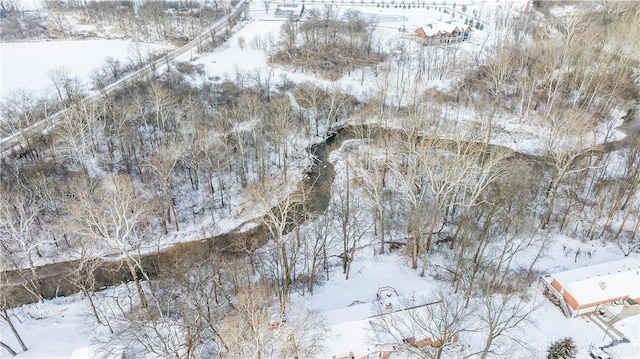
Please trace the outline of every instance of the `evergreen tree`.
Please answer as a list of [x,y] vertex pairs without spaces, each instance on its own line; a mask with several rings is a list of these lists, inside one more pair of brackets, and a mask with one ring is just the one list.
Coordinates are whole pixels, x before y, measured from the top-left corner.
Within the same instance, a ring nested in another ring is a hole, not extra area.
[[577,348],[572,338],[565,338],[552,344],[549,348],[547,352],[547,359],[576,359]]

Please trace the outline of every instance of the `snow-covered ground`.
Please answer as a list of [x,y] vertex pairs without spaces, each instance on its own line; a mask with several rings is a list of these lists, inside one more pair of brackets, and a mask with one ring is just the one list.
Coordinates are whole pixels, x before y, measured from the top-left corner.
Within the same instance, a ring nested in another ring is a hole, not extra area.
[[[373,341],[369,317],[375,315],[376,294],[380,287],[391,286],[397,291],[399,298],[393,295],[392,302],[397,303],[404,301],[419,304],[426,298],[432,297],[438,286],[437,282],[429,276],[422,278],[416,272],[409,269],[406,261],[400,256],[394,254],[374,257],[364,253],[354,261],[349,281],[338,271],[334,271],[330,280],[317,288],[313,296],[302,296],[293,299],[320,310],[326,318],[329,330],[326,340],[326,350],[323,357],[329,358],[333,355],[352,351],[358,357],[378,349]],[[88,302],[79,294],[69,297],[52,299],[44,303],[21,306],[13,311],[16,327],[29,348],[28,352],[19,352],[19,358],[69,358],[75,350],[92,345],[100,331],[95,329],[95,321],[91,316]],[[528,351],[515,352],[513,357],[526,357],[543,358],[550,343],[568,336],[573,338],[578,348],[578,359],[589,358],[588,350],[591,345],[601,346],[606,344],[604,332],[586,318],[566,318],[558,307],[539,295],[542,290],[541,286],[531,288],[532,297],[537,295],[542,305],[531,314],[529,321],[512,334],[529,345]],[[620,358],[636,358],[640,350],[640,316],[634,316],[617,323],[616,327],[624,333],[632,343],[619,345],[607,350]],[[476,348],[482,344],[483,332],[461,335],[460,346]],[[604,248],[589,259],[599,262],[619,258],[611,248]],[[0,328],[1,339],[15,349],[20,347],[6,325]],[[125,288],[121,285],[98,293],[97,297],[102,300]],[[555,251],[556,255],[545,256],[544,261],[559,263],[566,261],[562,252]],[[574,265],[584,266],[591,262],[584,257]],[[0,352],[0,357],[8,357],[7,352]]]
[[53,89],[53,84],[48,73],[65,68],[69,75],[80,80],[83,85],[82,88],[87,92],[91,86],[91,71],[102,66],[108,57],[119,61],[123,64],[128,64],[132,59],[135,63],[140,57],[147,58],[150,54],[164,47],[156,44],[140,43],[122,40],[81,40],[77,41],[52,41],[9,43],[0,43],[0,98],[3,99],[20,89],[35,93],[51,93]]
[[[345,280],[339,271],[332,272],[331,279],[317,288],[314,295],[294,298],[305,304],[319,309],[326,318],[331,332],[327,338],[325,356],[353,351],[357,358],[376,349],[370,338],[368,317],[374,314],[373,307],[379,286],[393,286],[402,299],[419,301],[435,290],[437,284],[432,277],[419,277],[415,271],[410,270],[404,259],[398,255],[376,256],[363,252],[352,265],[350,280]],[[96,334],[88,305],[80,294],[16,308],[14,323],[30,349],[26,352],[19,352],[19,358],[69,358],[75,350],[91,345]],[[2,97],[13,88],[32,86],[36,90],[48,87],[47,71],[54,66],[65,65],[79,77],[86,76],[108,56],[124,60],[130,55],[131,43],[119,41],[98,40],[94,46],[85,48],[87,59],[77,55],[79,42],[51,42],[16,44],[2,44]],[[259,43],[277,41],[281,21],[261,21],[270,16],[261,11],[252,11],[253,20],[243,25],[222,48],[210,54],[200,54],[193,64],[204,64],[208,77],[231,78],[238,72],[251,74],[256,72],[273,77],[276,83],[283,75],[296,82],[311,81],[329,86],[333,83],[314,74],[296,72],[278,67],[271,69],[267,64],[265,52],[259,48]],[[587,358],[590,344],[601,345],[605,332],[583,318],[565,318],[560,309],[541,297],[542,306],[533,313],[530,323],[519,330],[516,337],[530,344],[534,352],[530,357],[543,358],[549,343],[568,336],[574,338],[578,347],[578,358]],[[620,251],[612,246],[601,247],[570,238],[557,236],[549,240],[550,245],[536,267],[540,272],[547,273],[620,259]],[[403,35],[397,30],[404,26],[411,32],[413,27],[437,20],[440,15],[433,10],[362,7],[363,12],[385,14],[379,26],[382,38],[391,39]],[[514,119],[506,119],[505,135],[497,139],[518,150],[534,152],[540,137],[533,128],[521,126]],[[636,358],[640,350],[640,337],[639,318],[635,316],[618,323],[618,328],[626,334],[632,343],[618,346],[615,350],[619,358]],[[351,77],[345,76],[337,84],[344,88],[355,88],[361,95],[375,89],[376,81],[371,74],[356,71]],[[198,237],[211,223],[203,223],[186,229],[180,233],[181,240]],[[1,339],[15,349],[20,349],[7,326],[0,326]],[[488,32],[478,31],[470,44],[462,44],[471,51],[479,48]],[[482,333],[476,333],[460,339],[461,346],[478,345]],[[220,232],[233,228],[243,221],[239,217],[218,223]],[[97,296],[107,296],[111,291],[123,290],[120,286],[103,291]],[[524,128],[527,136],[526,141],[514,137],[516,133],[521,136]],[[15,72],[26,71],[26,75],[14,75],[12,68],[6,66],[17,66]],[[52,45],[70,43],[65,51]],[[485,11],[500,2],[487,1]],[[25,66],[26,59],[33,60],[33,70]],[[53,61],[55,52],[60,54],[60,62]],[[185,54],[181,61],[188,61],[192,54]],[[27,75],[40,70],[40,75],[32,77]],[[531,289],[532,293],[543,291],[541,287]],[[0,358],[9,356],[5,351],[0,351]],[[80,62],[94,64],[83,68]],[[260,214],[250,212],[247,219]],[[365,303],[349,306],[358,300]],[[514,7],[522,6],[522,2],[515,2]],[[262,5],[254,3],[254,10]],[[529,353],[517,353],[523,357]],[[14,45],[16,50],[8,52]]]

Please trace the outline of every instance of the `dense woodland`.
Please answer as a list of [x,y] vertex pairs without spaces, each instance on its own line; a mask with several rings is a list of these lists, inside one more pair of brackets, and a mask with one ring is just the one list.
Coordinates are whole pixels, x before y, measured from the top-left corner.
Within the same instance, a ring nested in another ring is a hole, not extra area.
[[[12,280],[36,300],[45,300],[40,262],[74,260],[63,280],[85,294],[97,325],[104,330],[103,349],[127,343],[131,357],[150,352],[160,357],[317,357],[326,331],[321,315],[290,302],[291,294],[309,294],[333,275],[349,277],[353,260],[364,253],[402,252],[411,268],[442,283],[444,305],[428,306],[423,315],[438,319],[438,327],[422,326],[428,336],[444,342],[471,328],[466,318],[473,316],[486,334],[486,345],[468,356],[504,357],[509,335],[536,308],[526,289],[541,274],[533,269],[556,233],[596,243],[617,245],[625,257],[640,247],[640,148],[636,135],[607,147],[597,144],[611,141],[616,126],[638,117],[638,38],[631,29],[640,28],[640,4],[608,2],[595,6],[586,6],[571,16],[556,19],[551,14],[502,12],[491,13],[492,27],[504,36],[483,53],[465,57],[458,49],[422,46],[401,37],[387,44],[376,40],[375,25],[355,12],[311,11],[307,22],[286,22],[274,47],[265,39],[250,44],[267,52],[271,65],[333,79],[351,75],[376,83],[376,91],[365,93],[342,87],[273,77],[270,70],[236,74],[232,79],[209,79],[200,68],[180,63],[166,73],[94,101],[68,97],[71,110],[51,133],[30,139],[21,150],[1,159],[0,245],[3,267],[16,273]],[[182,245],[191,260],[179,255],[147,269],[141,256],[154,251],[164,239],[197,227],[203,239],[220,235],[219,221],[258,209],[252,223],[266,233],[267,240],[240,235],[206,253]],[[120,258],[132,286],[110,302],[97,298],[96,271],[113,258]],[[533,154],[498,145],[496,139],[506,132],[505,117],[543,134],[544,148]],[[315,174],[313,145],[325,140],[334,175]],[[16,106],[4,116],[13,122],[28,121],[42,104],[27,108]],[[151,38],[173,31],[169,25],[149,21],[140,33]],[[419,357],[441,358],[443,349],[420,348],[405,343],[403,348]],[[77,9],[98,26],[109,21],[95,5]],[[381,316],[378,325],[390,333],[403,333],[397,321],[390,322]],[[400,324],[419,328],[425,319],[415,315]],[[3,290],[4,319],[15,300]],[[274,319],[287,321],[280,331],[271,330]],[[441,80],[451,85],[446,90],[429,86]],[[136,30],[123,15],[122,29]]]

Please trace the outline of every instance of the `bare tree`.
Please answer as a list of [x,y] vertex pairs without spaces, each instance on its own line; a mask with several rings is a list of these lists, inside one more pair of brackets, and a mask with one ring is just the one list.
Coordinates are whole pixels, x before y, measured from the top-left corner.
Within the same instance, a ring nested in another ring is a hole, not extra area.
[[39,300],[43,300],[43,292],[41,279],[33,256],[43,257],[40,247],[53,241],[42,238],[38,223],[42,209],[33,192],[21,185],[12,193],[8,187],[3,184],[0,190],[6,194],[11,193],[11,195],[0,201],[0,214],[3,220],[0,224],[0,233],[2,237],[0,243],[3,259],[12,265],[24,281],[23,286]]
[[[250,114],[255,114],[260,107],[255,107],[254,97],[250,96],[241,96],[238,102],[224,109],[221,114],[221,119],[217,124],[217,128],[220,135],[225,139],[224,143],[230,160],[238,163],[236,170],[238,177],[243,188],[249,184],[251,157],[251,152],[256,142],[256,132],[254,128],[246,123],[256,119],[245,115]],[[250,108],[251,112],[247,112]]]
[[319,86],[315,84],[305,83],[298,87],[294,94],[298,103],[307,110],[308,114],[311,118],[315,129],[315,135],[319,136],[323,131],[323,135],[328,134],[340,119],[349,113],[352,104],[354,100],[349,94],[349,89],[341,89],[335,84],[327,87]]
[[164,234],[168,234],[168,226],[173,220],[176,232],[180,230],[179,223],[179,219],[175,203],[176,200],[173,188],[172,178],[174,174],[174,170],[178,161],[180,155],[175,149],[162,149],[146,161],[146,166],[150,168],[156,183],[154,187],[158,189],[158,199],[160,204],[161,218],[161,226]]
[[358,173],[356,180],[364,190],[372,201],[375,207],[374,225],[375,235],[379,230],[380,242],[379,254],[384,254],[386,241],[385,236],[387,231],[386,220],[387,215],[385,210],[388,194],[385,187],[386,174],[389,170],[389,165],[385,159],[379,160],[371,160],[371,162],[362,164],[363,170]]
[[288,96],[279,96],[275,97],[272,97],[269,103],[269,121],[273,138],[272,140],[275,146],[276,151],[278,154],[278,166],[283,169],[284,181],[287,182],[287,161],[289,149],[289,137],[292,132],[294,132],[294,124],[293,120],[294,114]]
[[69,25],[65,16],[65,10],[66,4],[57,1],[47,0],[43,2],[44,7],[53,20],[55,27],[54,29],[58,31],[63,37],[67,37],[69,30]]
[[527,347],[528,343],[520,341],[515,334],[522,324],[529,322],[531,319],[531,314],[538,309],[542,303],[538,301],[537,295],[533,298],[528,298],[525,293],[517,292],[502,292],[491,295],[486,295],[479,298],[476,314],[478,319],[482,325],[483,331],[486,335],[484,346],[480,354],[482,359],[490,357],[503,357],[511,352],[515,349],[509,345],[505,345],[505,342]]
[[172,117],[172,113],[177,105],[176,100],[171,91],[160,82],[151,80],[148,94],[150,103],[153,107],[154,113],[154,123],[157,129],[165,131],[173,128],[176,115]]
[[267,285],[257,283],[248,285],[236,294],[234,305],[234,311],[222,320],[222,335],[228,347],[227,353],[232,357],[257,358],[267,358],[274,355],[274,336],[269,324],[278,321],[273,319],[270,308],[272,296]]
[[76,166],[80,166],[86,177],[90,175],[87,163],[90,155],[95,157],[95,154],[98,149],[96,130],[98,118],[104,110],[104,104],[99,100],[91,100],[87,101],[79,100],[74,102],[74,106],[71,107],[60,116],[60,120],[55,128],[55,133],[62,143],[61,148],[58,153],[67,158]]
[[147,307],[147,300],[140,279],[140,272],[142,276],[146,276],[136,254],[144,240],[144,226],[148,216],[148,210],[140,192],[136,191],[134,184],[129,177],[120,176],[111,178],[102,182],[103,188],[89,182],[78,182],[75,187],[76,193],[75,200],[67,202],[67,209],[73,219],[70,230],[83,238],[94,240],[112,250],[116,250],[118,254],[124,256],[124,261],[136,286],[142,307]]
[[487,56],[487,62],[485,66],[485,70],[488,84],[487,86],[491,95],[495,101],[499,101],[505,97],[504,88],[508,84],[517,62],[513,58],[517,54],[516,45],[507,40],[498,42],[494,47],[488,50],[493,56]]
[[315,135],[319,137],[319,125],[322,108],[327,96],[326,91],[322,88],[314,84],[306,82],[298,86],[296,86],[295,95],[297,102],[302,106],[307,109],[314,125],[315,131]]
[[274,316],[270,308],[271,296],[267,286],[259,283],[249,285],[238,292],[234,304],[234,309],[222,322],[222,334],[228,346],[227,354],[231,357],[259,358],[284,357],[300,358],[313,357],[320,355],[326,333],[326,324],[318,312],[302,308],[291,309],[291,314],[284,317]]
[[421,259],[421,275],[425,275],[428,259],[434,239],[445,230],[446,226],[466,209],[480,205],[490,199],[485,194],[508,173],[510,166],[509,160],[513,153],[510,149],[475,141],[477,133],[468,128],[448,129],[457,132],[452,139],[429,138],[421,134],[424,129],[428,129],[432,123],[417,115],[415,119],[410,119],[399,139],[402,146],[396,147],[390,163],[390,179],[404,196],[407,208],[406,226],[413,269],[417,269]]
[[[0,319],[8,325],[17,341],[18,341],[21,347],[22,351],[27,351],[28,349],[15,327],[12,320],[10,315],[7,309],[7,304],[4,297],[3,302],[1,306]],[[16,354],[11,347],[3,343],[2,347],[6,349],[13,356],[17,355]]]
[[276,329],[276,337],[278,340],[278,350],[275,357],[300,358],[312,358],[321,355],[325,346],[325,342],[328,331],[324,316],[319,311],[299,306],[290,309],[285,322],[281,323],[280,327]]
[[552,173],[545,194],[549,200],[542,218],[541,228],[545,228],[549,223],[554,210],[559,188],[565,178],[569,175],[586,171],[600,166],[589,163],[583,164],[579,162],[584,158],[594,154],[595,134],[593,127],[593,119],[582,111],[572,110],[564,110],[554,116],[551,125],[552,130],[547,147],[547,162],[551,167]]
[[336,83],[329,88],[327,90],[328,99],[327,97],[323,111],[325,115],[325,122],[326,134],[330,133],[341,119],[347,117],[354,100],[355,99],[348,94],[350,89],[345,89],[346,92],[339,88]]
[[298,260],[298,255],[301,247],[300,240],[291,231],[305,219],[304,212],[304,203],[308,195],[310,188],[304,188],[305,184],[288,194],[279,193],[263,181],[259,181],[253,184],[253,196],[259,200],[259,205],[267,211],[261,220],[267,228],[272,241],[266,247],[268,258],[264,261],[271,278],[275,281],[275,293],[279,303],[281,313],[285,314],[289,295],[294,279],[295,270]]
[[97,285],[95,272],[103,263],[100,259],[93,256],[90,252],[93,247],[91,243],[86,246],[81,245],[80,258],[74,265],[72,271],[68,274],[67,279],[70,283],[81,291],[88,302],[92,313],[96,320],[97,324],[107,326],[113,335],[113,331],[108,321],[101,318],[98,307],[95,302],[94,298]]
[[373,332],[373,341],[378,344],[393,345],[400,349],[422,358],[433,358],[438,359],[442,357],[443,351],[447,344],[458,341],[459,337],[465,332],[473,329],[466,319],[471,314],[464,306],[463,301],[457,296],[440,292],[443,299],[435,301],[424,298],[418,303],[403,303],[408,308],[388,312],[379,302],[376,307],[377,313],[370,321]]
[[262,2],[264,6],[266,13],[268,14],[269,9],[271,1],[272,0],[262,0]]
[[[132,355],[141,356],[150,354],[162,358],[189,358],[216,357],[229,350],[221,334],[223,317],[233,308],[234,294],[230,285],[231,276],[244,277],[242,273],[230,273],[235,270],[243,271],[215,253],[202,252],[202,248],[185,246],[185,252],[167,260],[166,265],[148,292],[150,305],[147,311],[128,311],[124,310],[114,313],[114,334],[106,341],[122,345],[123,341],[130,346]],[[242,281],[246,284],[246,276]]]
[[370,244],[361,242],[363,238],[373,224],[361,218],[364,208],[359,197],[353,193],[353,186],[351,179],[351,174],[350,164],[346,161],[341,161],[344,168],[345,178],[339,182],[343,190],[334,190],[331,206],[332,212],[335,219],[334,226],[338,237],[341,238],[341,248],[340,255],[342,262],[343,273],[348,281],[352,263],[358,250]]
[[50,70],[47,74],[53,85],[60,101],[62,102],[71,101],[82,93],[81,86],[81,81],[75,76],[71,74],[70,70],[66,67],[60,67]]
[[313,295],[315,285],[323,270],[325,274],[325,279],[329,280],[329,270],[328,257],[329,245],[328,241],[330,220],[325,214],[309,221],[310,223],[305,232],[300,235],[307,240],[302,241],[301,255],[303,262],[303,272],[307,278],[307,290]]

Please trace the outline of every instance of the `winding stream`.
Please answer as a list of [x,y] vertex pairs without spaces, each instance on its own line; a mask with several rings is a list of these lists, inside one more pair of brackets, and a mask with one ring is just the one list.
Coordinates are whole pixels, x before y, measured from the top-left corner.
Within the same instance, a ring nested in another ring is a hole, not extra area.
[[[141,255],[140,261],[150,277],[156,276],[164,267],[173,263],[191,261],[194,253],[205,254],[216,253],[231,257],[242,255],[237,244],[252,243],[256,246],[261,246],[269,240],[269,231],[259,217],[246,222],[229,232],[205,239],[176,244],[168,248],[152,254]],[[307,213],[322,212],[328,207],[331,198],[330,193],[335,176],[333,165],[326,160],[332,149],[341,146],[345,140],[401,135],[400,131],[385,129],[378,126],[364,126],[349,126],[341,128],[321,142],[307,149],[314,157],[314,164],[299,186],[310,186],[310,191],[304,204]],[[37,268],[41,281],[43,295],[46,299],[78,293],[79,289],[70,283],[66,278],[79,261],[70,261],[42,265]],[[22,286],[24,279],[20,272],[14,270],[2,272],[2,291],[9,307],[35,302],[36,298]],[[104,261],[95,273],[96,288],[114,285],[132,279],[121,260]],[[636,122],[626,127],[630,140],[616,141],[615,145],[604,144],[600,150],[608,152],[631,146],[640,128]],[[542,163],[541,158],[523,153],[513,152],[515,157],[531,163]],[[507,148],[499,145],[487,145],[489,150]],[[247,230],[247,224],[255,224]],[[28,273],[27,268],[21,273]],[[446,145],[446,141],[441,142]]]

